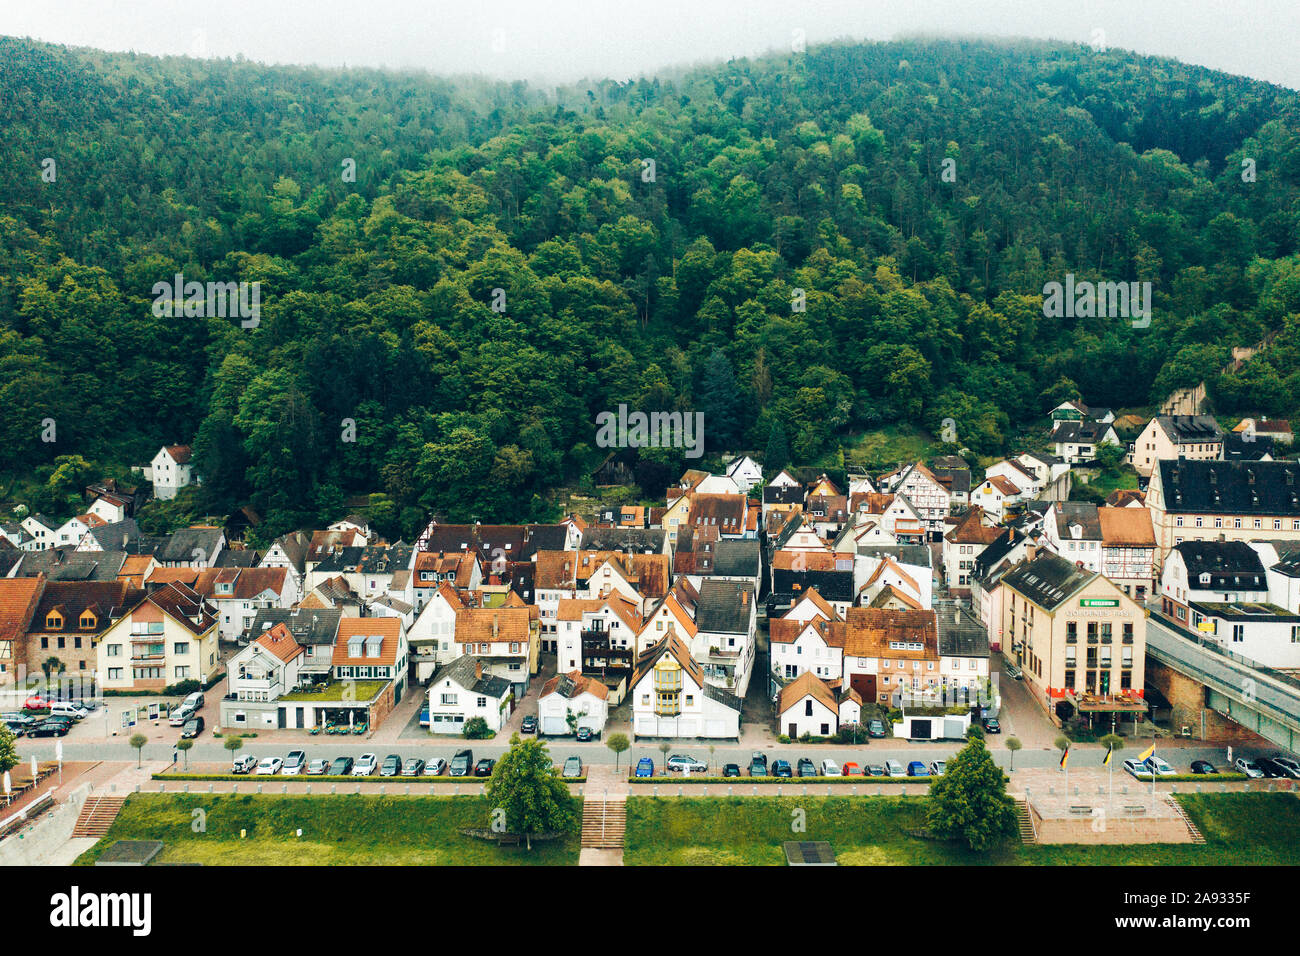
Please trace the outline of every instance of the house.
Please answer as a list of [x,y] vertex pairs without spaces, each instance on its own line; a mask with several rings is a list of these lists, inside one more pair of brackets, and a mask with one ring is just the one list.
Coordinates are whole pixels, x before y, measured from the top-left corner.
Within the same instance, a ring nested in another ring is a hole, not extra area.
[[1019,494],[1028,498],[1036,497],[1049,485],[1048,477],[1052,471],[1051,467],[1037,462],[1024,463],[1018,457],[997,462],[985,469],[985,477],[1001,476],[1019,490]]
[[83,500],[88,504],[87,511],[98,514],[110,523],[132,517],[148,501],[148,490],[140,485],[124,485],[111,478],[105,478],[86,486],[83,492]]
[[670,592],[645,615],[636,642],[636,652],[638,656],[668,635],[677,635],[690,647],[698,631],[694,620],[698,601],[698,590],[686,577],[678,579]]
[[124,551],[137,554],[154,553],[163,542],[162,539],[144,535],[134,518],[125,518],[118,521],[91,524],[76,545],[76,551],[93,552]]
[[840,614],[813,589],[805,593],[795,605],[783,616],[769,621],[769,642],[771,667],[777,689],[783,682],[791,680],[808,671],[827,681],[838,683],[843,674],[843,648],[830,641],[829,622],[842,620]]
[[862,702],[861,694],[851,688],[840,696],[827,683],[810,672],[805,672],[780,690],[777,703],[777,726],[781,733],[795,741],[806,736],[819,737],[831,737],[838,733],[841,726],[859,724]]
[[732,481],[740,492],[747,495],[751,490],[762,482],[762,468],[751,458],[745,454],[734,459],[726,466],[725,473]]
[[[558,674],[543,685],[538,702],[538,732],[543,735],[566,736],[581,728],[587,728],[597,735],[603,733],[608,716],[608,689],[605,683],[592,677],[586,677],[578,669],[565,674]],[[574,721],[573,726],[568,722],[571,716]]]
[[[399,619],[388,617],[344,617],[340,619],[332,660],[332,677],[337,681],[385,681],[391,687],[391,708],[401,701],[407,682],[409,663],[409,648],[404,629]],[[369,718],[371,727],[376,727],[387,713],[381,706],[380,713],[372,712]]]
[[1162,612],[1187,627],[1195,627],[1191,606],[1218,604],[1227,605],[1269,603],[1268,577],[1260,552],[1244,541],[1207,541],[1182,542],[1171,550],[1162,568],[1160,586]]
[[969,465],[960,456],[947,455],[935,458],[930,465],[930,470],[949,492],[949,504],[960,505],[968,504],[971,487],[971,473]]
[[286,625],[281,622],[260,633],[227,662],[228,691],[221,701],[220,722],[223,727],[281,727],[279,697],[297,688],[302,681],[301,666],[306,657],[306,651]]
[[626,692],[626,681],[631,677],[635,664],[637,637],[643,626],[639,600],[631,599],[618,592],[612,592],[601,598],[560,599],[557,610],[557,669],[562,672],[576,671],[601,682],[609,689],[609,697],[615,705],[621,702]]
[[56,546],[56,531],[62,524],[39,513],[35,513],[24,517],[20,522],[21,528],[29,537],[28,542],[22,546],[24,550],[33,551],[42,551]]
[[639,528],[624,528],[588,527],[581,532],[576,543],[569,546],[538,550],[561,551],[565,550],[610,551],[634,554],[655,554],[672,555],[667,532],[661,527]]
[[454,640],[461,654],[471,654],[483,659],[484,666],[491,675],[502,677],[510,682],[517,697],[521,698],[527,693],[531,678],[538,670],[540,643],[537,608],[504,606],[491,608],[465,606],[457,611]]
[[1131,508],[1145,508],[1145,492],[1135,489],[1117,489],[1109,494],[1105,500],[1106,507]]
[[455,641],[456,615],[468,605],[459,592],[448,582],[443,581],[424,603],[408,630],[408,640],[415,669],[415,679],[422,684],[430,679],[438,668],[450,662],[462,653]]
[[1002,630],[1013,657],[1022,670],[1026,687],[1059,725],[1073,718],[1103,719],[1107,730],[1126,716],[1136,721],[1148,710],[1144,701],[1146,617],[1144,609],[1099,573],[1082,568],[1056,554],[1031,552],[1025,561],[1007,571],[1000,580],[1006,594],[1002,607]]
[[940,540],[944,529],[944,522],[950,511],[951,493],[948,487],[927,467],[922,462],[918,461],[904,472],[893,488],[896,497],[904,495],[925,524],[931,540]]
[[343,611],[336,608],[298,608],[286,609],[274,608],[262,609],[257,612],[247,633],[250,640],[278,625],[286,626],[304,653],[298,665],[300,680],[320,683],[328,680],[333,669],[333,652]]
[[757,538],[758,510],[751,507],[751,501],[743,494],[720,494],[691,492],[686,520],[680,524],[696,527],[707,526],[716,528],[721,539]]
[[52,658],[57,659],[65,676],[94,681],[97,661],[95,645],[101,635],[125,610],[143,597],[143,591],[120,581],[51,581],[46,583],[38,606],[23,640],[29,670],[35,672]]
[[27,578],[0,578],[0,687],[25,678],[28,672],[39,670],[39,662],[28,661],[26,637],[46,586],[46,579],[42,576]]
[[[902,568],[892,556],[886,555],[874,564],[869,575],[857,593],[856,603],[864,606],[919,610],[927,607],[931,589],[923,587],[917,577]],[[863,566],[872,567],[865,560]]]
[[1202,638],[1214,640],[1227,651],[1249,659],[1263,666],[1295,674],[1300,668],[1300,614],[1272,603],[1193,602],[1190,606],[1190,619],[1187,625]]
[[1102,543],[1103,538],[1098,506],[1087,502],[1055,502],[1049,507],[1044,525],[1044,534],[1047,545],[1056,553],[1073,563],[1094,572],[1101,571]]
[[1068,500],[1071,489],[1070,465],[1059,457],[1033,452],[1024,452],[1012,460],[1021,468],[1035,476],[1038,490],[1033,494],[1037,497],[1053,500]]
[[163,500],[173,499],[181,489],[197,482],[192,470],[192,451],[189,445],[162,446],[149,465],[142,469],[144,477],[153,484],[154,497]]
[[970,493],[971,506],[979,508],[999,522],[1005,518],[1007,507],[1020,501],[1024,493],[1021,488],[1002,475],[998,474],[987,477]]
[[200,568],[214,567],[217,556],[227,543],[222,529],[209,526],[192,526],[174,532],[165,538],[154,553],[160,565],[171,568],[189,567]]
[[435,675],[428,688],[429,730],[430,734],[447,734],[462,735],[466,722],[480,716],[494,734],[504,727],[510,716],[514,699],[511,683],[507,679],[490,674],[482,659],[467,654],[446,665]]
[[1101,573],[1140,604],[1144,604],[1154,585],[1156,541],[1150,511],[1141,507],[1102,507],[1097,509],[1102,534]]
[[1227,462],[1175,459],[1159,461],[1152,473],[1146,498],[1156,536],[1158,566],[1171,549],[1183,541],[1218,539],[1240,541],[1259,539],[1300,542],[1300,464],[1293,460],[1270,462]]
[[9,521],[0,521],[0,538],[17,550],[28,550],[27,544],[33,540],[21,523]]
[[672,738],[739,739],[742,699],[706,680],[704,673],[680,637],[671,634],[639,656],[633,676],[629,683],[629,696],[632,701],[632,727],[634,738]]
[[835,554],[825,549],[817,551],[784,549],[774,553],[772,565],[772,580],[768,608],[769,617],[782,611],[809,589],[816,589],[841,615],[851,606],[856,596],[854,568],[855,563],[852,556]]
[[971,580],[976,558],[999,537],[1003,529],[987,522],[985,513],[979,505],[972,505],[965,515],[960,518],[955,526],[945,534],[942,547],[942,556],[945,579],[948,588],[952,593],[962,596],[970,595]]
[[803,486],[788,471],[784,469],[764,486],[761,509],[764,528],[770,527],[770,517],[773,513],[788,512],[802,506],[804,499]]
[[63,523],[55,532],[55,546],[76,548],[83,538],[92,528],[107,525],[107,521],[95,514],[88,513],[74,516]]
[[137,690],[160,691],[171,684],[192,679],[206,685],[219,670],[218,647],[218,621],[215,608],[205,602],[200,594],[184,584],[170,583],[150,592],[124,614],[113,621],[100,637],[96,650],[96,673],[104,690]]
[[957,602],[944,602],[935,607],[938,644],[940,683],[943,703],[950,705],[967,702],[989,706],[993,704],[990,677],[990,645],[987,629],[975,614]]
[[1223,435],[1222,461],[1275,461],[1275,446],[1272,438],[1251,435],[1245,432],[1229,431]]
[[756,649],[756,635],[757,590],[752,584],[729,580],[705,579],[700,586],[695,618],[697,632],[692,641],[692,649],[706,680],[742,698],[747,690],[753,667]]
[[444,582],[458,589],[474,590],[481,585],[483,578],[483,568],[476,550],[465,549],[451,552],[437,551],[418,551],[414,553],[411,580],[411,591],[417,611],[423,608]]
[[898,610],[855,607],[848,610],[842,622],[831,621],[828,626],[829,640],[843,648],[844,665],[843,686],[855,689],[864,702],[897,706],[904,697],[925,692],[936,693],[940,685],[939,659],[935,612],[931,610]]
[[1092,408],[1078,401],[1071,400],[1062,403],[1050,411],[1050,417],[1053,423],[1062,422],[1095,422],[1107,424],[1114,422],[1115,418],[1113,410],[1103,407]]
[[217,612],[219,620],[219,639],[229,642],[239,641],[247,635],[258,610],[269,608],[287,608],[298,602],[299,597],[286,568],[209,568],[200,572],[192,586]]
[[927,544],[907,545],[861,547],[854,556],[854,571],[856,604],[869,604],[885,591],[900,597],[907,607],[929,608],[933,598],[933,581],[932,554]]
[[1030,548],[1035,547],[1036,538],[1015,528],[1006,528],[975,560],[971,578],[972,583],[971,598],[972,607],[980,621],[988,630],[991,649],[1001,650],[1002,638],[1002,604],[1004,593],[1000,585],[1004,573],[1025,559]]
[[1090,421],[1078,422],[1065,421],[1056,423],[1049,440],[1054,444],[1054,454],[1068,464],[1081,464],[1091,462],[1096,459],[1097,450],[1102,444],[1119,445],[1119,441],[1113,427],[1108,424]]
[[1294,436],[1291,424],[1288,420],[1282,419],[1271,420],[1248,418],[1244,418],[1233,428],[1233,432],[1243,436],[1246,443],[1254,440],[1265,439],[1289,445],[1294,442]]
[[1159,461],[1167,459],[1185,459],[1198,461],[1223,459],[1223,431],[1213,417],[1208,415],[1159,415],[1151,420],[1135,441],[1132,453],[1132,465],[1140,475],[1150,476]]

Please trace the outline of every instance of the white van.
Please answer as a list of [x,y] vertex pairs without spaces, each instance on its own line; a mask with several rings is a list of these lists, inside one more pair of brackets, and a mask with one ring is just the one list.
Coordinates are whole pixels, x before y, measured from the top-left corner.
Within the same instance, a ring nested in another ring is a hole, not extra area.
[[187,696],[183,701],[182,706],[189,707],[192,712],[196,712],[204,706],[204,696],[202,692],[194,692]]
[[169,725],[173,727],[182,727],[194,714],[194,709],[187,704],[183,704],[171,712],[169,719]]
[[67,701],[54,701],[51,706],[50,715],[69,717],[79,721],[90,715],[90,711],[80,705]]

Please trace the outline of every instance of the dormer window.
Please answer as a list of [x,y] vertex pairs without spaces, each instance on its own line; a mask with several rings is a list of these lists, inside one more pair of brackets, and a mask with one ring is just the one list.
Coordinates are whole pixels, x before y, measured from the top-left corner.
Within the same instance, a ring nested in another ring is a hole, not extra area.
[[89,611],[85,611],[81,616],[79,622],[81,629],[92,629],[96,626],[97,620],[94,614]]
[[49,630],[57,630],[63,627],[63,616],[57,612],[51,612],[47,615],[46,622],[46,628]]
[[1200,584],[1208,586],[1211,582],[1212,578],[1211,572],[1202,572],[1199,577]]

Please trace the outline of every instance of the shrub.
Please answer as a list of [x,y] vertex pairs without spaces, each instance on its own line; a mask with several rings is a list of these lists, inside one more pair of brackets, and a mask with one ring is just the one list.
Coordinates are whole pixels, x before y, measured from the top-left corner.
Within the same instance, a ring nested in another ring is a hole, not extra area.
[[487,739],[494,736],[485,719],[481,717],[475,717],[467,721],[463,729],[463,736],[468,739]]

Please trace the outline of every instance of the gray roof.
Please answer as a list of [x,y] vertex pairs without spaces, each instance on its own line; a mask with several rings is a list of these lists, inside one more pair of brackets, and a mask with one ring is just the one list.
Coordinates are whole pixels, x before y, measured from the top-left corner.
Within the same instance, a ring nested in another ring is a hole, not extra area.
[[1112,426],[1108,424],[1089,421],[1059,421],[1051,434],[1051,440],[1055,442],[1081,443],[1095,444],[1101,441]]
[[17,568],[15,577],[33,577],[43,572],[49,581],[115,581],[127,555],[122,551],[92,552],[76,552],[70,547],[25,553]]
[[[1264,590],[1267,586],[1264,566],[1258,553],[1244,541],[1190,541],[1177,544],[1173,550],[1179,553],[1187,569],[1189,587],[1201,589],[1208,588],[1215,590]],[[1212,575],[1209,583],[1201,583],[1200,576],[1205,573]]]
[[939,652],[941,656],[978,657],[988,657],[990,650],[987,630],[977,617],[959,603],[943,601],[935,604]]
[[201,551],[205,558],[214,556],[224,535],[220,529],[212,528],[184,528],[173,532],[155,554],[161,563],[187,563],[195,561],[195,551]]
[[1274,442],[1271,437],[1256,435],[1252,441],[1246,441],[1244,435],[1238,432],[1227,432],[1223,437],[1223,455],[1225,461],[1256,461],[1273,454]]
[[717,542],[712,573],[717,576],[744,577],[758,577],[760,573],[761,561],[759,542],[755,539],[722,539]]
[[1028,599],[1049,611],[1056,609],[1071,595],[1099,575],[1083,569],[1053,553],[1048,552],[1039,555],[1030,561],[1025,561],[1010,569],[1002,578],[1003,585],[1011,587]]
[[328,554],[315,566],[314,571],[319,572],[336,574],[355,571],[365,556],[366,548],[362,546],[344,546]]
[[715,685],[706,682],[703,686],[703,692],[705,696],[739,713],[742,709],[743,702],[740,698]]
[[[662,529],[590,527],[583,532],[580,546],[582,550],[615,551],[652,554],[663,553],[668,532]],[[562,545],[554,550],[563,550]]]
[[258,568],[261,555],[258,551],[250,549],[222,549],[212,567],[219,568]]
[[899,545],[893,546],[865,545],[859,547],[858,555],[881,558],[887,556],[891,557],[900,564],[932,568],[932,551],[927,545]]
[[285,624],[300,645],[334,645],[343,611],[337,608],[321,609],[302,608],[298,609],[258,609],[249,630],[250,635],[257,635],[280,623]]
[[756,598],[754,585],[748,582],[728,581],[706,578],[701,583],[696,614],[696,623],[699,630],[715,633],[748,633],[750,614]]
[[136,521],[131,517],[123,520],[91,528],[88,533],[97,543],[102,550],[127,550],[131,544],[140,541],[142,534]]
[[1098,507],[1095,503],[1066,501],[1055,503],[1056,530],[1062,540],[1075,540],[1069,526],[1080,525],[1082,529],[1080,540],[1101,540],[1102,536]]
[[1180,459],[1161,459],[1158,464],[1166,511],[1175,513],[1196,512],[1214,514],[1250,514],[1264,516],[1300,516],[1300,464],[1293,460],[1271,462],[1253,461],[1211,461]]
[[1157,416],[1158,422],[1173,441],[1187,443],[1222,441],[1223,431],[1213,416],[1205,415],[1188,415],[1166,416]]
[[476,676],[476,665],[483,659],[469,655],[464,655],[439,670],[431,683],[437,683],[449,678],[472,693],[479,694],[496,699],[503,699],[511,691],[511,683],[503,677],[486,675],[480,678]]

